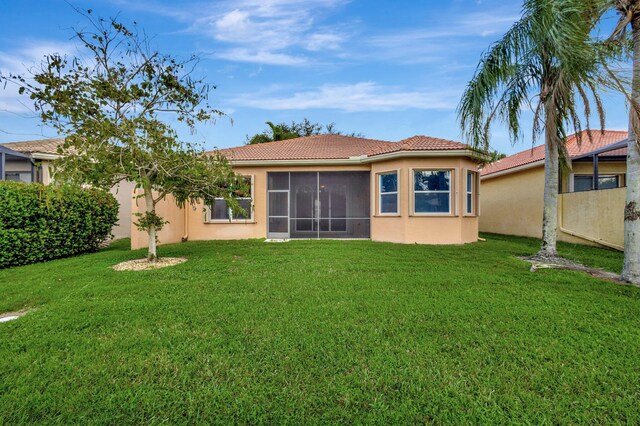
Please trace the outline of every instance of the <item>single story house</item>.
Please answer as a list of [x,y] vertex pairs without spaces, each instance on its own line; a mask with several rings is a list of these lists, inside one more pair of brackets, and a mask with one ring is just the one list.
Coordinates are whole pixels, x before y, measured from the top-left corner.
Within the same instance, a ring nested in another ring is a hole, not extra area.
[[[38,182],[46,185],[52,182],[51,171],[51,162],[59,157],[58,148],[65,140],[58,138],[4,143],[0,144],[0,177],[5,180],[21,181],[27,183]],[[130,237],[132,225],[131,214],[131,195],[135,185],[130,182],[122,182],[110,190],[119,202],[119,221],[112,231],[115,239]]]
[[47,183],[50,181],[49,169],[47,166],[48,162],[58,157],[57,152],[57,147],[63,141],[60,139],[45,139],[47,140],[6,143],[0,145],[0,180],[9,180],[30,183],[34,182]]
[[[589,140],[587,134],[583,131],[581,144],[575,134],[569,137],[566,145],[571,161],[571,170],[560,170],[560,188],[558,216],[558,240],[586,244],[602,245],[620,250],[623,245],[623,215],[625,198],[626,150],[627,131],[608,131],[592,131],[593,141]],[[481,170],[482,191],[480,231],[540,238],[542,234],[542,222],[544,198],[544,145],[540,145],[507,157],[488,165]]]
[[[258,238],[283,239],[333,238],[368,239],[400,243],[460,244],[478,241],[479,160],[482,155],[462,143],[425,136],[416,136],[396,142],[327,134],[218,150],[230,161],[236,172],[245,176],[251,183],[251,197],[239,200],[248,214],[234,216],[221,199],[212,206],[196,205],[181,209],[169,198],[157,205],[157,213],[170,222],[158,233],[159,243],[173,243],[187,240],[214,240]],[[132,249],[143,247],[147,244],[146,233],[132,229]],[[133,202],[133,213],[142,212],[145,204]]]

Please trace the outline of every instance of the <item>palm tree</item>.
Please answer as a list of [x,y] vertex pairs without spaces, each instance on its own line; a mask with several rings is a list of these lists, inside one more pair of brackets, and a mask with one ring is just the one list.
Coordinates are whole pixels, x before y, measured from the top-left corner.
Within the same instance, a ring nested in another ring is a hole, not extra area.
[[277,124],[268,121],[265,123],[269,126],[269,130],[262,133],[257,134],[250,138],[247,137],[247,141],[246,144],[257,144],[267,142],[279,141],[283,140],[296,138],[300,136],[300,135],[296,133],[285,123]]
[[620,19],[610,39],[619,41],[621,45],[625,45],[628,41],[627,27],[631,27],[631,38],[633,65],[630,100],[630,110],[626,182],[627,186],[624,217],[624,262],[622,279],[640,286],[640,205],[640,149],[639,144],[640,126],[640,0],[615,0],[610,2],[609,6],[614,8],[620,15]]
[[590,33],[595,21],[595,1],[577,0],[525,0],[521,19],[513,25],[507,33],[485,53],[459,104],[458,112],[463,134],[473,146],[487,150],[489,146],[489,132],[492,122],[497,119],[507,125],[513,144],[521,138],[521,112],[526,106],[533,111],[533,142],[544,130],[545,150],[545,180],[542,243],[539,256],[556,257],[558,178],[560,163],[570,168],[565,144],[569,127],[574,130],[580,144],[583,126],[579,113],[579,103],[583,104],[586,134],[591,138],[589,121],[592,99],[596,105],[601,127],[604,130],[604,111],[596,89],[600,81],[597,48],[590,41]]

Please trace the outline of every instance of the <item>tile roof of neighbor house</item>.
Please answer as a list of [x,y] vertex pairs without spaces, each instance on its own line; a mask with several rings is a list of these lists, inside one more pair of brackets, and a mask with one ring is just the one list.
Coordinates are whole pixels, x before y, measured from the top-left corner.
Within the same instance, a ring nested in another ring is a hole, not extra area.
[[1,145],[18,152],[27,153],[35,153],[58,154],[57,149],[64,141],[64,139],[58,138],[47,139],[26,141],[3,143]]
[[[578,139],[575,134],[568,137],[567,142],[567,149],[570,156],[572,158],[612,144],[624,139],[628,136],[627,131],[616,131],[606,130],[604,134],[599,131],[595,130],[591,132],[594,140],[590,141],[585,131],[582,132],[582,142],[578,145]],[[486,176],[505,171],[529,164],[544,160],[545,158],[544,145],[539,145],[504,158],[486,166],[481,171],[481,175]],[[612,154],[602,154],[606,156]]]
[[469,150],[468,146],[458,142],[422,136],[416,136],[397,142],[370,139],[331,134],[324,134],[272,142],[222,149],[213,152],[219,152],[231,161],[323,160],[348,159],[354,157],[369,157],[396,152],[407,151],[432,151],[455,150]]

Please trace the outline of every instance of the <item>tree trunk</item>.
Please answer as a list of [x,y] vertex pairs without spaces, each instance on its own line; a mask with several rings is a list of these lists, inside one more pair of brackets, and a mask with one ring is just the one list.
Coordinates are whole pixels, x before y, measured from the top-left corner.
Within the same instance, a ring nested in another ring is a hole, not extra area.
[[630,111],[626,181],[627,186],[624,221],[624,264],[622,274],[622,279],[640,286],[640,163],[640,150],[638,146],[637,132],[639,123],[637,107],[640,106],[640,15],[636,15],[632,21],[633,49],[632,103]]
[[557,238],[557,223],[558,215],[557,211],[558,201],[558,184],[559,162],[558,145],[555,115],[552,107],[545,105],[545,167],[544,200],[542,240],[541,248],[538,255],[546,257],[553,257],[557,256],[556,242]]
[[[157,260],[156,237],[156,229],[155,225],[150,225],[147,230],[148,236],[148,251],[147,260],[150,262],[154,262]],[[145,188],[144,193],[147,213],[155,213],[155,205],[153,199],[152,192],[150,188]]]

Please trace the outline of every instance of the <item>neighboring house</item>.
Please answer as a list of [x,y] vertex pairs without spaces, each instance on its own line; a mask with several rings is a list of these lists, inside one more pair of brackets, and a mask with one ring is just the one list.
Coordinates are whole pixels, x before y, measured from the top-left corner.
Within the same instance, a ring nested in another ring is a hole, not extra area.
[[31,182],[36,179],[36,168],[30,156],[7,148],[0,145],[0,180],[7,180],[16,181]]
[[[43,140],[27,141],[6,143],[0,144],[3,149],[13,151],[13,154],[8,154],[2,162],[3,164],[4,175],[1,179],[8,180],[21,181],[26,183],[37,182],[47,184],[50,182],[49,163],[58,157],[57,148],[63,141],[62,139],[45,139]],[[15,155],[19,153],[19,158]]]
[[[209,209],[201,204],[181,209],[170,199],[158,204],[157,213],[169,222],[158,234],[160,243],[172,243],[187,240],[215,240],[255,238],[289,239],[302,238],[360,238],[400,243],[459,244],[478,241],[478,197],[479,177],[477,169],[479,154],[462,143],[423,136],[416,136],[397,142],[393,142],[335,135],[313,136],[219,150],[230,161],[236,172],[245,176],[251,183],[251,196],[238,201],[247,209],[247,214],[234,216],[222,199]],[[147,233],[132,229],[132,248],[146,247]],[[144,203],[134,204],[133,212],[143,212]]]
[[[567,150],[571,159],[571,170],[560,170],[560,190],[558,216],[558,239],[563,241],[602,245],[622,250],[623,242],[623,216],[625,197],[626,149],[627,131],[607,131],[603,134],[594,130],[592,143],[584,131],[581,145],[574,134],[567,139]],[[482,193],[480,231],[541,238],[544,194],[544,144],[507,157],[484,167],[481,171]]]
[[[3,179],[19,181],[28,183],[35,182],[50,184],[52,180],[51,173],[52,169],[51,162],[59,157],[58,148],[65,140],[58,138],[17,142],[4,143],[0,144],[0,170]],[[131,197],[135,186],[130,182],[123,182],[110,190],[120,204],[119,215],[119,222],[112,231],[116,239],[129,237],[131,233]]]

